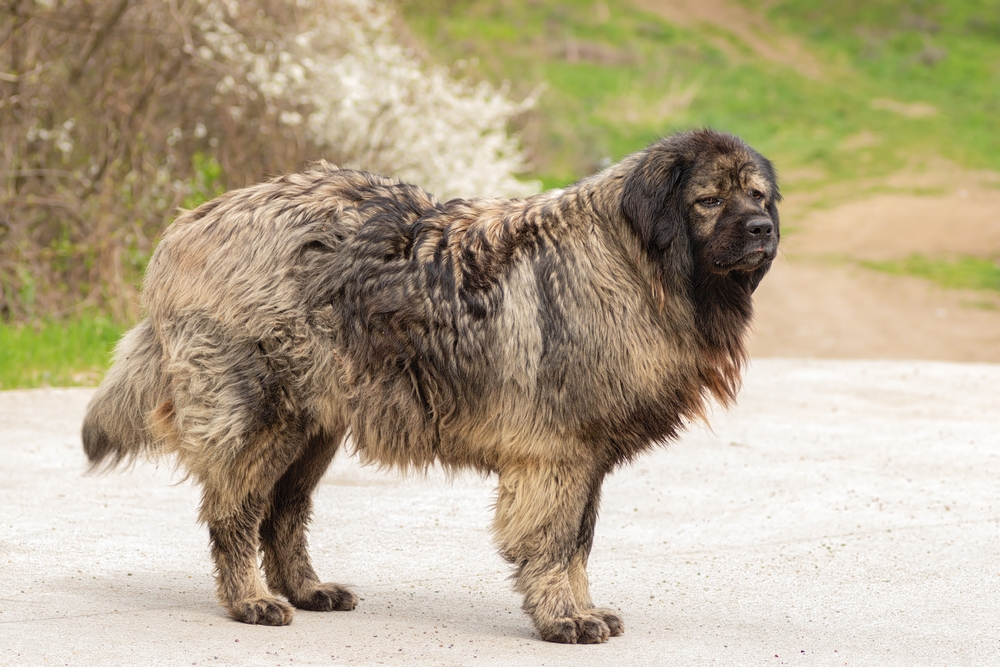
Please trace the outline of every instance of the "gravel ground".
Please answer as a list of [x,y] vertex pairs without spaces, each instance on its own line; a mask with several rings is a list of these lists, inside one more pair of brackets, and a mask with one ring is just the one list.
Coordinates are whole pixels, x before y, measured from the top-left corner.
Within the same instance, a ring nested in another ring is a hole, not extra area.
[[558,646],[539,641],[507,580],[508,568],[493,551],[488,530],[493,480],[469,476],[450,480],[437,471],[415,479],[358,467],[352,458],[338,458],[319,491],[311,540],[316,568],[329,579],[352,585],[362,599],[356,612],[298,613],[290,627],[250,627],[230,620],[214,600],[206,529],[195,521],[198,491],[167,464],[140,464],[121,474],[87,477],[78,432],[89,389],[51,389],[0,393],[0,580],[0,665],[666,665],[1000,665],[1000,365],[894,361],[755,360],[736,410],[714,414],[711,429],[694,425],[683,439],[616,473],[608,482],[590,568],[595,601],[623,610],[627,633],[600,646]]

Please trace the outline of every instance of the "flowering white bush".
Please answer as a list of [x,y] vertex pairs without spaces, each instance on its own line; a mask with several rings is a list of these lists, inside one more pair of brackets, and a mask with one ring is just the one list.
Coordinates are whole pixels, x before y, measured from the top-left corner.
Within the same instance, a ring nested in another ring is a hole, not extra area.
[[[219,83],[219,92],[237,91],[252,98],[259,94],[284,125],[302,126],[308,139],[322,149],[328,149],[342,165],[386,174],[421,185],[443,199],[460,196],[525,196],[538,191],[538,183],[520,181],[513,176],[527,169],[517,140],[506,132],[510,119],[533,105],[533,96],[518,104],[507,98],[507,91],[482,83],[474,86],[453,78],[445,67],[426,67],[392,38],[390,9],[372,0],[298,0],[303,25],[291,34],[256,48],[235,26],[239,3],[221,0],[200,0],[204,10],[195,21],[205,43],[191,55],[235,66],[239,77],[224,76]],[[229,110],[238,119],[239,107]]]
[[372,0],[39,0],[0,3],[0,52],[0,253],[0,318],[27,319],[43,314],[69,315],[97,307],[123,322],[139,317],[136,286],[159,233],[174,217],[178,207],[191,208],[229,188],[245,185],[323,157],[342,166],[369,169],[419,184],[439,196],[525,196],[538,188],[513,177],[526,166],[516,141],[506,130],[510,119],[534,102],[511,103],[504,89],[455,81],[446,69],[427,66],[396,42],[391,7]]

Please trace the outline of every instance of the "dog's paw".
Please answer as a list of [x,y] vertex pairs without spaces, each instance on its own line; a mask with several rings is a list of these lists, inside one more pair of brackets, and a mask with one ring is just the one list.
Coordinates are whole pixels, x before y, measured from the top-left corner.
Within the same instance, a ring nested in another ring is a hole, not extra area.
[[592,608],[586,612],[602,619],[608,627],[610,632],[610,636],[621,636],[624,632],[624,624],[622,618],[615,612],[606,608]]
[[320,583],[303,594],[290,599],[297,608],[313,611],[349,611],[355,609],[358,597],[348,589],[333,583]]
[[234,604],[229,610],[230,616],[244,623],[277,626],[287,625],[291,622],[294,615],[294,609],[288,604],[276,598],[268,597],[241,601]]
[[[557,643],[580,644],[592,644],[605,642],[612,634],[611,629],[606,621],[599,615],[589,611],[574,616],[557,619],[539,626],[539,631],[543,640]],[[615,615],[609,614],[616,620],[620,627],[621,621]],[[591,610],[602,612],[606,610]]]

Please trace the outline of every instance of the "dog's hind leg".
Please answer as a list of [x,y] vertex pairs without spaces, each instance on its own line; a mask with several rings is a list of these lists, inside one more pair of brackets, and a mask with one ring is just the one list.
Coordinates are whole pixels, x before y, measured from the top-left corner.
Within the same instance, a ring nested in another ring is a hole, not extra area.
[[[579,552],[580,531],[595,482],[600,477],[577,462],[535,461],[508,467],[500,472],[494,531],[503,557],[516,565],[515,589],[524,595],[523,605],[544,640],[565,643],[601,643],[611,635],[611,629],[602,616],[578,603],[571,576],[571,565]],[[596,517],[596,500],[593,510]]]
[[245,623],[271,625],[285,625],[291,622],[294,612],[292,607],[272,594],[264,583],[258,562],[259,533],[262,522],[269,511],[276,482],[289,467],[290,463],[304,448],[304,437],[298,434],[278,433],[276,429],[259,435],[226,466],[214,469],[211,474],[200,476],[204,488],[201,509],[202,520],[208,525],[213,557],[216,566],[217,592],[220,601],[232,617]]
[[589,582],[586,570],[593,541],[603,479],[598,479],[592,487],[583,514],[577,540],[577,549],[571,559],[568,570],[568,575],[574,598],[581,610],[599,617],[608,625],[611,636],[621,635],[624,631],[624,625],[621,617],[611,610],[603,608],[595,608],[589,592]]
[[208,521],[213,556],[217,572],[217,593],[220,601],[232,617],[244,623],[270,625],[285,625],[291,622],[293,615],[292,607],[268,592],[260,575],[257,559],[257,528],[267,500],[259,497],[248,497],[233,516]]
[[261,546],[266,577],[272,591],[282,594],[296,607],[316,611],[353,610],[358,598],[344,587],[333,583],[321,583],[313,568],[308,552],[306,533],[312,510],[311,496],[341,443],[346,429],[342,428],[336,433],[319,433],[308,440],[304,450],[278,481],[274,488],[266,515],[260,526]]
[[292,465],[309,449],[310,424],[296,402],[293,379],[277,356],[267,356],[264,340],[241,338],[239,330],[225,330],[215,318],[190,316],[164,323],[165,376],[170,377],[169,398],[154,411],[150,429],[154,437],[177,455],[180,465],[202,485],[201,520],[208,525],[219,600],[233,618],[251,624],[286,625],[293,619],[294,607],[274,595],[265,584],[258,561],[261,523],[270,515],[276,487]]

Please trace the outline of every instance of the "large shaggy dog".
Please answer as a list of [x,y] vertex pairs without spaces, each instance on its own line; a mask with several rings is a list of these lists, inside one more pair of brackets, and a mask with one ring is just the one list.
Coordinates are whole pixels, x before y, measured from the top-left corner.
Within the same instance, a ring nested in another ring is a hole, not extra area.
[[[149,316],[121,340],[114,365],[89,406],[83,429],[83,446],[94,467],[169,452],[204,487],[200,516],[210,529],[219,598],[232,616],[247,623],[289,624],[294,608],[350,611],[358,598],[340,585],[320,582],[306,551],[312,492],[348,433],[361,460],[400,468],[469,467],[499,476],[493,531],[501,553],[515,568],[515,586],[543,640],[596,643],[623,632],[621,618],[591,602],[586,571],[604,475],[657,443],[676,437],[688,420],[702,417],[708,397],[729,405],[738,390],[753,292],[775,257],[779,235],[776,179],[771,163],[737,138],[710,131],[694,131],[669,137],[574,185],[523,200],[485,199],[439,202],[419,188],[363,172],[342,170],[326,165],[224,195],[180,217],[164,235],[147,269],[143,299]],[[258,548],[262,554],[266,585],[258,567]]]

